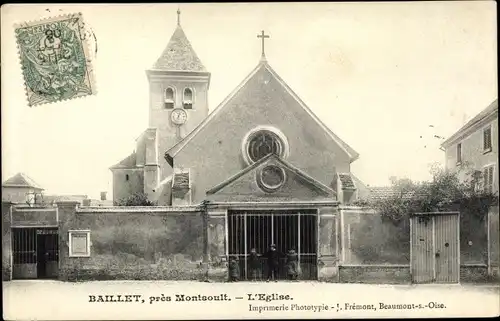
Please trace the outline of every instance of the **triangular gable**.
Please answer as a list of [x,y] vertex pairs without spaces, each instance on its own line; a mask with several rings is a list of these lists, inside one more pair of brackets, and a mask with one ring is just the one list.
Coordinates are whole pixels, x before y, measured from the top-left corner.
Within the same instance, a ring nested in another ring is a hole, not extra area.
[[2,185],[4,187],[29,187],[42,190],[44,189],[32,179],[25,174],[23,173],[17,173],[17,174],[6,180]]
[[206,72],[206,69],[196,54],[180,25],[176,29],[171,37],[167,46],[162,53],[153,66],[153,70],[176,71]]
[[[206,192],[207,196],[220,194],[232,196],[245,198],[249,197],[254,198],[295,198],[299,197],[303,194],[308,194],[304,198],[309,198],[313,195],[322,199],[331,199],[335,198],[335,193],[332,189],[311,177],[301,170],[292,165],[275,154],[270,154],[236,174],[212,188]],[[266,193],[257,188],[255,177],[257,172],[269,165],[276,165],[285,170],[287,179],[281,192]]]
[[266,61],[261,61],[256,67],[206,118],[192,131],[182,140],[165,152],[165,157],[170,163],[172,158],[176,156],[178,152],[182,150],[196,135],[206,127],[209,122],[213,119],[230,103],[232,99],[252,78],[257,72],[264,68],[268,71],[289,94],[293,97],[312,119],[316,121],[320,128],[322,128],[328,135],[349,157],[351,162],[355,160],[359,157],[359,154],[330,130],[305,104],[291,89],[275,71],[270,66]]

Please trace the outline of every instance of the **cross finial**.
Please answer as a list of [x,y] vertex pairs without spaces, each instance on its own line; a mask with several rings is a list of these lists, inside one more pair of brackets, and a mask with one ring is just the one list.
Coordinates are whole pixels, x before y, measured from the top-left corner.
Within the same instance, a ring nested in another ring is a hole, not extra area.
[[265,34],[264,30],[263,30],[260,32],[262,33],[257,35],[258,38],[261,38],[262,42],[262,51],[261,60],[264,61],[266,60],[265,53],[265,40],[266,38],[270,38],[270,36]]
[[180,13],[181,15],[180,7],[178,7],[177,14],[177,23],[179,27],[180,25]]

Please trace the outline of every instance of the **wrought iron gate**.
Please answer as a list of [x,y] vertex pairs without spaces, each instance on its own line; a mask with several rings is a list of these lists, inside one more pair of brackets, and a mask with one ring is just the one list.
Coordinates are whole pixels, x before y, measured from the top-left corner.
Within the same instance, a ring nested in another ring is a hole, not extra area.
[[[317,279],[317,210],[270,210],[228,211],[228,255],[238,258],[240,269],[240,279],[249,279],[248,264],[248,256],[251,249],[255,248],[256,252],[261,255],[265,254],[271,244],[275,244],[278,251],[286,255],[288,250],[293,249],[297,252],[301,272],[300,279],[311,280]],[[278,279],[286,279],[286,256],[281,259]],[[267,265],[264,258],[261,258],[258,278],[263,279],[267,274]]]
[[20,279],[45,278],[57,278],[58,272],[58,228],[12,228],[13,279]]

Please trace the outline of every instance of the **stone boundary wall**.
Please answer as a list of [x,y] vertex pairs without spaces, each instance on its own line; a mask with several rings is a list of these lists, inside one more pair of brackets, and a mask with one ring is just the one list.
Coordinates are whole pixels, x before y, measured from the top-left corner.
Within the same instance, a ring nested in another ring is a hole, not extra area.
[[[59,246],[60,250],[59,263],[59,280],[114,280],[118,279],[129,280],[194,280],[203,279],[206,273],[203,263],[206,251],[205,216],[202,208],[194,206],[172,207],[79,207],[76,203],[59,203]],[[90,231],[90,255],[86,257],[71,257],[69,249],[69,236],[71,231]]]
[[[12,250],[11,233],[12,227],[45,227],[57,226],[59,230],[59,279],[68,281],[125,279],[130,280],[203,280],[227,281],[226,242],[225,238],[226,230],[225,220],[227,213],[225,209],[216,208],[208,210],[202,206],[152,207],[81,207],[78,202],[58,202],[57,206],[41,207],[14,206],[7,202],[2,202],[2,272],[3,280],[12,280]],[[353,283],[403,284],[411,282],[410,268],[409,264],[348,264],[342,261],[342,247],[346,245],[341,233],[340,210],[355,211],[368,209],[353,207],[324,207],[319,210],[318,237],[319,244],[318,263],[318,280],[328,282]],[[90,255],[86,257],[69,257],[69,231],[90,231]],[[466,264],[462,263],[460,267],[461,283],[492,281],[492,276],[487,264]],[[498,265],[496,256],[491,256],[492,266]],[[490,238],[494,237],[498,223],[491,233]]]

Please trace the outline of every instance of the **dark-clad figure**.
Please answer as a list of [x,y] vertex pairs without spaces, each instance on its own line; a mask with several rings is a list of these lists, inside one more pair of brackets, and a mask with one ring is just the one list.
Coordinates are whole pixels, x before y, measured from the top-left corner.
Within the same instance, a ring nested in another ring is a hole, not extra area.
[[294,249],[290,249],[287,254],[287,263],[286,263],[288,279],[291,280],[297,280],[299,274],[298,257],[298,256]]
[[235,282],[239,280],[240,275],[240,271],[239,264],[236,257],[232,257],[230,258],[229,267],[229,276],[230,282]]
[[267,279],[268,283],[272,278],[272,280],[277,281],[277,279],[279,271],[279,262],[282,255],[279,251],[277,251],[275,244],[271,244],[270,248],[265,255],[266,259],[267,257],[268,273]]
[[255,248],[251,248],[248,259],[248,266],[250,274],[250,277],[252,281],[256,281],[259,274],[260,266],[260,261],[259,254],[257,253]]

